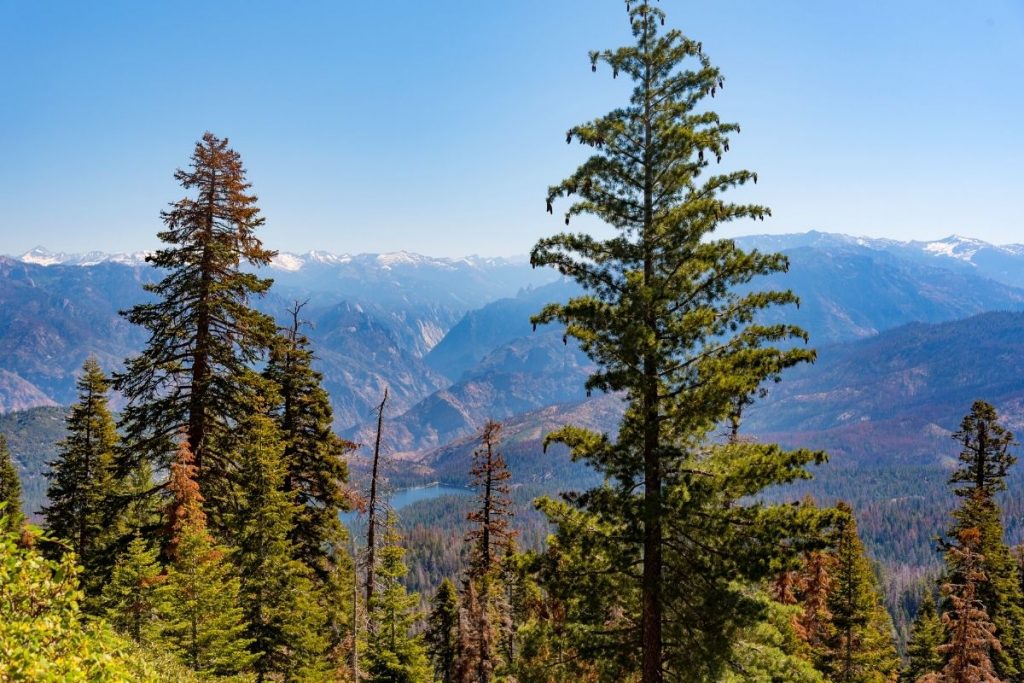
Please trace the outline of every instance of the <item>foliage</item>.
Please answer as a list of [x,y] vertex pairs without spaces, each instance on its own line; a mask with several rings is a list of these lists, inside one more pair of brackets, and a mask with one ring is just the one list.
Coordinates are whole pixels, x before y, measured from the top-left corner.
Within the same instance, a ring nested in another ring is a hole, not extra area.
[[[192,681],[191,675],[173,663],[164,661],[159,654],[143,653],[116,635],[103,622],[88,620],[80,611],[81,593],[77,584],[78,572],[71,554],[55,560],[47,559],[33,547],[41,539],[33,532],[26,537],[8,530],[0,533],[0,681],[31,681],[40,683],[145,681]],[[5,520],[5,509],[0,505],[0,520]]]

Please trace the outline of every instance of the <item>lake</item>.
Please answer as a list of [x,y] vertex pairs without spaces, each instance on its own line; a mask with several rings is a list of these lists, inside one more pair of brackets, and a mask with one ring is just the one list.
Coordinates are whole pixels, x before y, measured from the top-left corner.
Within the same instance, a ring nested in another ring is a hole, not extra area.
[[[472,489],[439,485],[429,485],[396,490],[390,496],[390,505],[393,510],[398,511],[407,506],[417,502],[431,499],[446,495],[456,495],[463,496],[473,494]],[[355,512],[347,512],[340,516],[343,523],[350,527],[359,522],[359,515]]]

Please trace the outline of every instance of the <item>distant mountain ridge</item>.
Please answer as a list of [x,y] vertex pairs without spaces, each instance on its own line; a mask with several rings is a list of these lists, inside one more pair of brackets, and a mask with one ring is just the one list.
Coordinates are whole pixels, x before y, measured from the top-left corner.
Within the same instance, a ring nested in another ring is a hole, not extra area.
[[883,238],[859,237],[812,230],[804,233],[752,235],[736,238],[737,242],[747,248],[756,247],[763,250],[785,251],[803,247],[822,249],[846,248],[885,252],[902,258],[948,269],[969,268],[983,276],[1011,286],[1024,287],[1024,244],[995,245],[978,239],[954,234],[938,240],[922,241],[902,241]]

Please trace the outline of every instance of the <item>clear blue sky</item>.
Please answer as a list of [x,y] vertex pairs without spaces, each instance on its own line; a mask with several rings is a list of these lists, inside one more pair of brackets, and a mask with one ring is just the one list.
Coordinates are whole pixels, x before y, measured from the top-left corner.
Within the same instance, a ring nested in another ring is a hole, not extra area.
[[[264,242],[281,250],[382,251],[404,249],[435,255],[526,253],[537,237],[561,229],[561,220],[543,213],[545,188],[571,172],[582,151],[564,144],[564,130],[623,101],[627,84],[589,69],[587,50],[621,45],[630,39],[622,0],[413,0],[370,2],[107,2],[0,0],[0,253],[15,253],[40,243],[56,250],[130,250],[154,247],[159,211],[180,194],[171,177],[205,129],[230,138],[244,158],[267,219]],[[761,181],[749,196],[774,207],[774,220],[731,228],[727,234],[824,230],[904,238],[936,238],[955,232],[999,242],[1024,242],[1024,0],[876,0],[661,0],[671,23],[699,40],[727,77],[726,90],[713,102],[722,115],[743,125],[726,163],[758,170]]]

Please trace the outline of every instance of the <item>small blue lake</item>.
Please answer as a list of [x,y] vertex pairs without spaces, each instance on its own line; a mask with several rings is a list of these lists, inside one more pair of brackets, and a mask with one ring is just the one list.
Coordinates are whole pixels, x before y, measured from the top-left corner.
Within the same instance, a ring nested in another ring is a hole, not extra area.
[[[407,506],[417,502],[434,499],[441,496],[452,495],[463,496],[473,494],[472,489],[439,485],[431,485],[395,490],[389,497],[390,507],[397,512]],[[358,512],[347,512],[340,516],[342,523],[351,528],[360,522]]]

